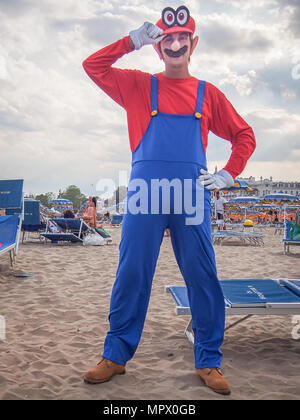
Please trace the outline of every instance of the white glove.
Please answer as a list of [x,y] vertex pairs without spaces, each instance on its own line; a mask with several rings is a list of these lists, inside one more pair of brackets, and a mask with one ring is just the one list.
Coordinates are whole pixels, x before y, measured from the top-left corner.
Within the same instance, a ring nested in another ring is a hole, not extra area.
[[139,29],[131,31],[129,35],[134,45],[136,50],[140,49],[142,46],[159,42],[163,39],[164,36],[160,36],[163,34],[163,30],[157,26],[151,23],[147,22],[145,22]]
[[234,184],[234,180],[232,176],[225,170],[223,169],[217,172],[218,173],[211,174],[206,171],[202,169],[200,171],[202,175],[199,178],[200,181],[202,185],[204,185],[207,190],[212,190],[232,187]]

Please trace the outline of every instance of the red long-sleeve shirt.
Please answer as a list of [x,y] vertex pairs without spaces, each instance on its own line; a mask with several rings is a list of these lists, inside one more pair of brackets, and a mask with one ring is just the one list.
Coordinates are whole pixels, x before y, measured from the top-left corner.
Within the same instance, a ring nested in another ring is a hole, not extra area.
[[[106,93],[115,101],[126,110],[131,151],[134,151],[137,147],[148,127],[151,117],[151,74],[135,70],[125,70],[112,67],[115,62],[125,54],[132,51],[129,41],[129,35],[93,54],[83,62],[83,67],[91,79]],[[206,82],[202,112],[201,132],[204,149],[206,152],[208,132],[211,131],[216,135],[231,142],[232,146],[232,152],[229,160],[224,169],[228,171],[234,178],[242,172],[256,145],[255,137],[252,129],[235,110],[223,93],[210,83]],[[169,78],[158,72],[158,110],[165,113],[176,114],[194,114],[197,96],[198,79],[191,77],[180,79]]]

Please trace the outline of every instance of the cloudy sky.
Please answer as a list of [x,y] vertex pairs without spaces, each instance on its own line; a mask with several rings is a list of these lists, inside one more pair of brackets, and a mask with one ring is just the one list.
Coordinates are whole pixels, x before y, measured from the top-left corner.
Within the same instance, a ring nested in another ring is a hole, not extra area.
[[[82,67],[82,61],[94,52],[126,35],[145,21],[157,22],[164,7],[185,4],[195,19],[200,40],[193,56],[190,71],[193,76],[209,81],[223,91],[234,106],[252,127],[257,138],[257,148],[241,176],[270,177],[276,180],[300,180],[300,0],[205,0],[175,1],[151,0],[0,0],[0,178],[24,178],[26,193],[57,192],[71,184],[78,185],[85,194],[94,194],[98,180],[104,178],[118,179],[118,170],[130,170],[130,153],[125,111],[104,94],[87,76]],[[134,68],[153,73],[164,70],[152,46],[147,46],[122,58],[117,64],[120,68]],[[230,156],[230,143],[210,134],[208,151],[209,169],[213,170],[216,164],[220,170]]]

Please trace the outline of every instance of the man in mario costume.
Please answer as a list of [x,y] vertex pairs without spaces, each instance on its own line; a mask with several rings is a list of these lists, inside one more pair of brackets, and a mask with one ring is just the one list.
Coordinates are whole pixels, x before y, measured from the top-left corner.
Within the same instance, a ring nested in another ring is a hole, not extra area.
[[[170,229],[172,245],[178,265],[186,284],[193,322],[195,363],[196,373],[209,388],[218,393],[226,395],[230,394],[230,385],[220,371],[222,356],[220,348],[223,342],[225,318],[224,298],[217,275],[215,258],[211,237],[211,219],[210,190],[233,186],[234,178],[242,172],[255,147],[255,138],[252,130],[232,106],[223,93],[210,83],[199,80],[189,74],[189,61],[199,39],[194,37],[195,22],[185,5],[175,9],[166,7],[156,25],[146,22],[138,29],[131,31],[129,35],[95,53],[84,61],[83,66],[88,75],[101,89],[126,110],[132,158],[132,168],[127,199],[127,210],[123,222],[119,264],[111,298],[109,319],[110,329],[106,336],[102,358],[99,363],[85,374],[84,379],[87,383],[96,384],[108,381],[116,374],[125,374],[125,364],[133,357],[140,340],[147,311],[155,268],[165,230]],[[126,70],[113,67],[114,63],[124,55],[151,43],[166,67],[164,72],[153,75],[136,70]],[[229,161],[223,169],[213,174],[207,172],[206,155],[207,139],[209,130],[232,143],[232,151]],[[159,194],[154,197],[153,188],[160,182],[168,182],[176,190],[166,206]],[[137,212],[135,186],[140,188],[139,197],[144,203]],[[192,196],[191,206],[185,206],[188,193]]]

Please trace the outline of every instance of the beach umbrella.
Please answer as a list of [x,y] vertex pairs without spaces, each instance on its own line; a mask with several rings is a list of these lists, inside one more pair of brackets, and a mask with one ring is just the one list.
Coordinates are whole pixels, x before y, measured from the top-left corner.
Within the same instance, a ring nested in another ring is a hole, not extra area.
[[273,212],[279,212],[279,217],[281,209],[280,206],[273,204],[257,204],[251,207],[251,208],[260,212],[260,213],[267,214],[273,214]]
[[241,191],[253,191],[253,190],[248,184],[246,181],[236,179],[235,178],[233,187],[220,189],[224,194],[227,194],[233,192],[233,193]]
[[298,196],[290,194],[279,193],[269,194],[260,197],[258,205],[259,204],[271,204],[279,206],[280,208],[279,213],[283,208],[284,216],[284,221],[286,218],[286,214],[289,207],[300,205],[300,199]]
[[277,194],[268,194],[263,196],[259,198],[259,204],[276,204],[281,206],[288,205],[300,205],[300,199],[298,196],[289,194],[279,193],[275,193]]
[[257,198],[253,197],[243,196],[232,198],[227,202],[226,207],[231,211],[235,211],[235,214],[244,214],[245,220],[247,217],[247,212],[250,207],[257,203]]
[[45,217],[46,218],[50,218],[54,217],[61,216],[61,214],[60,212],[42,205],[41,203],[40,205],[40,211],[41,215]]
[[280,211],[280,207],[275,205],[267,204],[256,204],[251,207],[251,208],[255,210],[257,210],[261,212],[274,211]]
[[81,218],[83,215],[85,210],[86,204],[89,202],[87,201],[86,201],[82,203],[77,213],[76,212],[76,217]]
[[65,199],[54,199],[56,200],[52,200],[48,203],[50,207],[62,214],[67,210],[72,210],[73,212],[73,205],[72,201]]
[[258,201],[258,199],[254,197],[240,196],[242,197],[238,197],[232,198],[229,200],[228,199],[227,205],[233,207],[246,206],[250,206],[256,204]]

